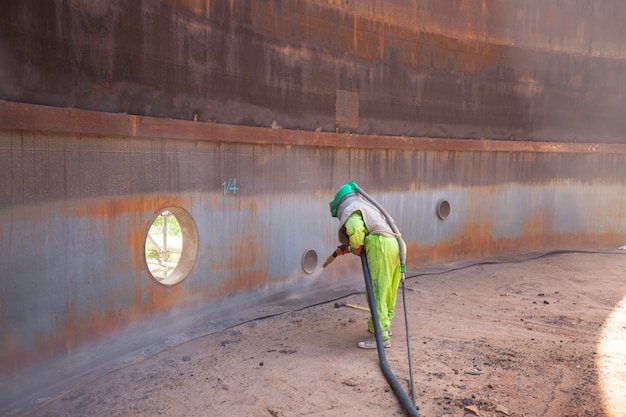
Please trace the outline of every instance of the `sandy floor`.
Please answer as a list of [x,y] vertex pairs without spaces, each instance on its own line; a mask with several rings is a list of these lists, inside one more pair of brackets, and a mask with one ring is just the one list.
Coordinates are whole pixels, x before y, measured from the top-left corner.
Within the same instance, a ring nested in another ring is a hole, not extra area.
[[[623,251],[612,254],[567,253],[516,263],[478,265],[450,272],[406,279],[406,293],[415,391],[421,416],[626,416],[626,318],[626,258]],[[347,307],[336,308],[333,302],[247,323],[194,340],[117,371],[70,392],[32,412],[31,416],[256,416],[279,417],[304,416],[386,416],[406,414],[381,372],[376,350],[359,350],[355,344],[366,336],[367,312]],[[408,393],[410,388],[401,294],[393,327],[393,346],[385,351],[392,370]],[[364,295],[352,295],[344,301],[365,306]]]

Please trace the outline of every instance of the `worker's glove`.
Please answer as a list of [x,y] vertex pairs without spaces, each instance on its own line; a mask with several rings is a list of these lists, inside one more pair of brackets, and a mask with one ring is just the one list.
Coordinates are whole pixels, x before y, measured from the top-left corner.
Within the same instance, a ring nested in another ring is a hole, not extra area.
[[342,244],[344,245],[339,245],[335,251],[334,255],[335,257],[343,255],[348,254],[352,251],[350,251],[350,246],[347,244]]
[[356,248],[350,248],[351,252],[352,253],[357,256],[361,256],[362,246],[360,246]]

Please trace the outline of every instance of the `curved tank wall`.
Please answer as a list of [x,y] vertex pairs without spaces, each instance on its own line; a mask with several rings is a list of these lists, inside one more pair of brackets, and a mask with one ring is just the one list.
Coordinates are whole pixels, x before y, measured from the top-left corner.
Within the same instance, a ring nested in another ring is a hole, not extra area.
[[100,111],[231,124],[366,134],[568,142],[623,143],[626,65],[623,23],[626,7],[621,0],[584,1],[471,0],[407,1],[248,0],[230,1],[162,0],[142,1],[118,0],[106,2],[5,0],[0,18],[0,96],[5,100]]
[[[163,348],[214,329],[224,322],[235,322],[304,306],[362,288],[357,259],[343,259],[322,272],[319,266],[336,244],[336,221],[329,217],[328,202],[339,185],[352,179],[382,203],[395,218],[407,242],[409,269],[458,261],[549,250],[612,247],[625,244],[626,178],[624,51],[626,6],[620,1],[441,0],[436,2],[374,0],[354,2],[319,0],[281,1],[116,0],[108,2],[7,0],[0,17],[0,413],[18,414],[47,393],[120,364],[131,354]],[[189,276],[171,287],[155,281],[147,270],[144,247],[150,222],[164,209],[178,210],[192,218],[196,251],[187,265]],[[315,273],[303,272],[303,254],[317,254]],[[436,215],[442,201],[448,204],[445,217]]]

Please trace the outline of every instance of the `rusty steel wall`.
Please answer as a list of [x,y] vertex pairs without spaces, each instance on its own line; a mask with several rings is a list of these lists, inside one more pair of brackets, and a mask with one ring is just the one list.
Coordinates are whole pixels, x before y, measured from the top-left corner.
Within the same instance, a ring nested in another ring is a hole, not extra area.
[[[0,413],[13,413],[41,391],[78,375],[95,375],[94,367],[181,332],[194,333],[200,322],[228,318],[236,321],[306,302],[301,298],[315,292],[319,300],[359,284],[358,260],[345,260],[309,276],[302,270],[302,254],[313,249],[321,261],[336,244],[336,221],[329,216],[328,204],[338,186],[352,179],[380,201],[395,218],[408,244],[408,268],[536,251],[613,247],[626,243],[626,147],[624,135],[626,6],[621,0],[450,0],[428,1],[380,0],[165,0],[90,2],[79,0],[5,0],[0,17]],[[167,287],[151,278],[144,260],[144,244],[151,219],[165,208],[183,209],[196,223],[197,253],[183,282]],[[443,199],[451,206],[445,220],[436,215]]]
[[73,0],[42,2],[31,0],[7,0],[0,16],[0,98],[11,101],[111,112],[242,125],[386,135],[424,136],[446,138],[622,143],[626,122],[622,116],[626,97],[625,34],[623,23],[626,7],[621,0],[582,1],[532,0],[347,1],[307,0],[172,0],[89,2]]

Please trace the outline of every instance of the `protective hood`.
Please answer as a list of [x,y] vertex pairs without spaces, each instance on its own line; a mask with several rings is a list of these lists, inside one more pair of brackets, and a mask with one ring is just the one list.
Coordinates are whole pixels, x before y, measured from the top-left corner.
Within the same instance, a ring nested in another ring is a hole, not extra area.
[[382,235],[390,237],[400,237],[392,229],[381,212],[372,204],[358,194],[354,194],[346,196],[337,207],[337,216],[341,225],[338,234],[339,241],[343,244],[349,244],[349,239],[345,232],[344,224],[353,212],[360,211],[367,229],[369,233],[374,234]]

